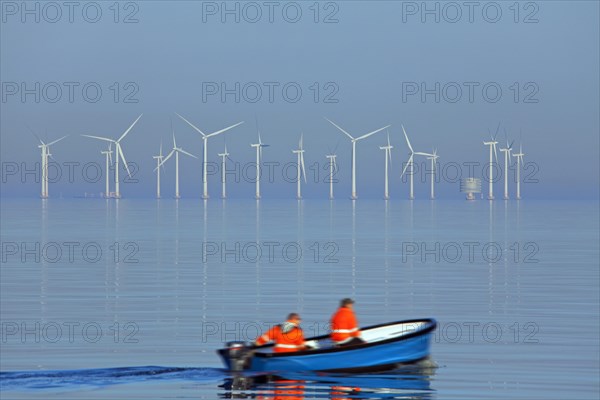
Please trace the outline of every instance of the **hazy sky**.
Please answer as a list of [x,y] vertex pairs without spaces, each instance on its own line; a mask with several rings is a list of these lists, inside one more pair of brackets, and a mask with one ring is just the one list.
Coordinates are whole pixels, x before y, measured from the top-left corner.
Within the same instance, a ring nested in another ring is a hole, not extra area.
[[[403,123],[416,151],[438,151],[441,180],[436,187],[439,198],[460,198],[456,175],[480,177],[489,151],[482,143],[501,121],[500,145],[504,144],[504,127],[518,149],[521,130],[525,163],[523,196],[532,198],[599,197],[599,7],[597,1],[511,2],[427,2],[428,14],[423,2],[361,1],[323,2],[226,2],[160,1],[122,2],[117,10],[113,2],[79,2],[70,9],[64,2],[2,2],[0,72],[2,84],[1,121],[2,196],[35,196],[41,191],[34,174],[23,174],[24,169],[34,169],[41,158],[36,140],[26,126],[50,141],[63,135],[71,135],[51,149],[54,158],[61,167],[62,176],[49,186],[52,197],[104,191],[104,177],[93,183],[98,166],[104,168],[103,143],[79,136],[84,133],[118,138],[140,113],[145,114],[122,143],[127,161],[136,164],[135,182],[121,185],[122,196],[153,197],[155,190],[154,158],[162,138],[166,154],[171,147],[170,126],[172,117],[178,144],[201,158],[203,145],[199,134],[173,115],[178,112],[209,133],[242,120],[245,124],[209,141],[209,160],[216,163],[226,141],[233,162],[239,163],[239,173],[228,175],[230,196],[251,198],[254,194],[254,149],[257,117],[263,141],[272,145],[264,150],[264,161],[273,163],[273,183],[263,180],[263,197],[294,197],[295,185],[294,153],[300,135],[303,131],[308,183],[303,189],[307,198],[327,198],[327,149],[337,147],[340,180],[335,187],[337,198],[350,196],[350,141],[323,118],[330,118],[354,135],[360,135],[389,124],[392,149],[390,192],[394,198],[406,198],[409,186],[399,178],[409,151],[400,128]],[[382,197],[385,133],[379,133],[358,143],[358,197]],[[201,161],[183,156],[180,160],[182,197],[201,196]],[[174,190],[174,163],[169,161],[163,174],[163,194],[170,197]],[[418,176],[415,185],[416,197],[427,198],[430,178]],[[208,178],[212,198],[220,194],[220,178],[217,171]],[[503,184],[496,182],[495,191],[500,195]],[[470,174],[467,162],[478,163]],[[514,169],[509,190],[514,194]]]

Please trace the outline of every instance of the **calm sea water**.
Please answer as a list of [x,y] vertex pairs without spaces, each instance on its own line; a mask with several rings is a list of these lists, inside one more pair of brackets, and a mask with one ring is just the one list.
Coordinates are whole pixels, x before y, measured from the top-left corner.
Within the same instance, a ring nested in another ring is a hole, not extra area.
[[361,326],[418,317],[434,317],[440,323],[432,344],[432,357],[438,368],[410,369],[374,376],[297,376],[297,382],[268,383],[246,392],[249,396],[327,398],[427,398],[444,399],[489,398],[597,399],[599,394],[599,202],[481,201],[395,201],[245,200],[92,200],[80,199],[6,200],[1,203],[2,264],[0,269],[2,338],[0,364],[1,398],[214,398],[232,396],[215,350],[226,340],[251,340],[267,325],[279,322],[290,311],[300,312],[307,335],[325,333],[327,321],[341,297],[354,297]]

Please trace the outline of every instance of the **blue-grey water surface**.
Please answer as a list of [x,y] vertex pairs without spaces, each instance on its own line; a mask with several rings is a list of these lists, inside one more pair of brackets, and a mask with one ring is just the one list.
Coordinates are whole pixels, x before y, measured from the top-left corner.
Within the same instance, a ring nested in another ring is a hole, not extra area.
[[0,269],[2,338],[0,363],[2,398],[213,398],[230,396],[225,373],[215,351],[225,340],[253,340],[262,328],[280,321],[290,310],[301,313],[306,335],[326,333],[326,324],[341,297],[353,297],[361,326],[418,317],[436,317],[439,325],[432,343],[432,358],[438,367],[416,372],[408,370],[364,377],[298,377],[299,385],[270,383],[248,391],[248,395],[274,399],[281,395],[311,398],[345,398],[425,398],[448,399],[483,398],[598,399],[599,389],[599,216],[598,202],[488,201],[314,200],[197,200],[5,199],[1,205],[2,264]]

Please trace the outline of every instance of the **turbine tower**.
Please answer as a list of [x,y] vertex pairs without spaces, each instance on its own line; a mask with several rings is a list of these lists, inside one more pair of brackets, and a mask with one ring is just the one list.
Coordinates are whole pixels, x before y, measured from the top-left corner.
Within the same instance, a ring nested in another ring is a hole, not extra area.
[[329,200],[334,199],[333,184],[333,180],[334,172],[337,172],[337,168],[336,159],[337,155],[335,154],[330,154],[325,156],[329,159]]
[[525,155],[522,150],[522,146],[520,143],[519,151],[520,152],[512,155],[516,157],[517,165],[517,178],[516,195],[516,199],[519,200],[521,199],[520,184],[520,173],[521,165],[523,162],[523,156]]
[[433,153],[428,156],[427,155],[427,159],[431,160],[431,168],[432,172],[431,181],[431,191],[430,196],[431,200],[435,199],[434,187],[435,177],[436,166],[436,162],[439,157],[437,154],[437,149],[434,149]]
[[48,179],[48,160],[51,156],[50,151],[50,146],[62,140],[68,136],[64,136],[47,144],[43,141],[36,135],[36,138],[41,142],[38,146],[41,150],[41,173],[42,177],[41,182],[41,198],[49,198]]
[[414,199],[414,155],[420,155],[428,157],[428,156],[432,156],[431,154],[422,152],[415,152],[412,147],[405,130],[402,124],[402,129],[410,151],[410,155],[408,161],[403,170],[401,177],[401,179],[410,165],[410,178],[409,195],[409,199],[412,200]]
[[352,147],[352,151],[351,158],[352,160],[351,165],[352,171],[351,176],[352,182],[351,197],[352,201],[357,199],[356,182],[356,143],[361,140],[390,127],[392,125],[389,125],[355,138],[346,131],[329,119],[324,118],[351,139]]
[[388,160],[391,165],[391,149],[394,147],[390,144],[389,131],[387,134],[387,145],[385,146],[381,146],[379,147],[380,149],[385,151],[385,174],[384,195],[384,199],[388,200],[389,198],[388,172]]
[[305,171],[304,158],[303,139],[303,135],[302,133],[299,142],[299,148],[295,150],[292,150],[292,153],[297,154],[297,199],[302,199],[301,192],[301,179],[302,175],[306,184],[306,175]]
[[156,170],[157,174],[157,179],[156,198],[160,199],[161,195],[160,190],[160,167],[162,162],[164,158],[162,151],[162,141],[161,139],[159,154],[155,156],[152,157],[157,160],[157,166],[155,170]]
[[223,129],[216,131],[212,133],[206,134],[182,116],[176,113],[180,118],[188,124],[195,130],[202,135],[203,143],[203,172],[202,176],[203,182],[203,198],[208,200],[209,196],[208,193],[207,170],[207,159],[208,149],[207,151],[208,139],[211,137],[216,136],[229,130],[242,124],[244,121],[235,124]]
[[104,137],[95,136],[89,135],[81,135],[83,136],[96,139],[110,142],[115,144],[115,150],[116,154],[115,161],[115,197],[120,199],[119,172],[119,159],[121,159],[126,169],[129,176],[132,177],[130,172],[120,143],[131,130],[134,126],[144,114],[140,114],[140,115],[129,127],[117,140],[112,139]]
[[509,160],[511,156],[510,152],[512,151],[512,146],[513,142],[512,141],[509,145],[508,140],[507,140],[505,148],[500,148],[499,150],[504,153],[504,200],[508,200],[509,199],[508,188],[508,176]]
[[108,146],[107,150],[101,151],[101,154],[105,155],[105,166],[106,170],[105,179],[105,193],[104,197],[106,198],[110,197],[110,166],[113,162],[112,157],[113,150],[112,152],[112,141]]
[[256,191],[255,195],[256,199],[261,199],[260,188],[261,165],[262,155],[262,148],[270,146],[268,144],[264,144],[261,139],[260,132],[258,132],[258,143],[251,144],[251,147],[256,147],[256,175],[257,173],[256,182]]
[[224,152],[222,153],[218,153],[218,157],[219,156],[222,158],[221,165],[221,169],[222,189],[222,199],[226,199],[226,158],[229,158],[229,153],[228,153],[226,145],[225,144]]
[[499,123],[494,136],[490,135],[491,140],[486,142],[484,140],[483,144],[489,146],[489,166],[488,170],[489,178],[489,185],[488,200],[494,200],[493,191],[493,161],[492,156],[494,156],[497,164],[498,163],[496,146],[498,143],[496,139],[500,125]]
[[175,135],[173,131],[173,148],[169,154],[165,158],[156,168],[155,171],[161,166],[167,162],[169,158],[171,158],[174,153],[175,155],[175,171],[176,175],[175,188],[175,198],[178,199],[180,198],[179,185],[179,152],[194,158],[199,158],[194,155],[184,150],[176,145]]

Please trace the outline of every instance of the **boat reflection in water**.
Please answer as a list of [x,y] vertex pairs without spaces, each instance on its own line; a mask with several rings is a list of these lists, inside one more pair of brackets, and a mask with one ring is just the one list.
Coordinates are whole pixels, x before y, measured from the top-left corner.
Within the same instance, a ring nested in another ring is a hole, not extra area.
[[310,398],[346,399],[430,399],[434,397],[435,392],[431,387],[430,382],[437,366],[429,358],[417,363],[403,366],[395,370],[379,374],[308,373],[285,373],[281,376],[263,375],[252,376],[240,374],[227,379],[220,387],[225,390],[219,394],[221,398],[285,399],[290,400]]

